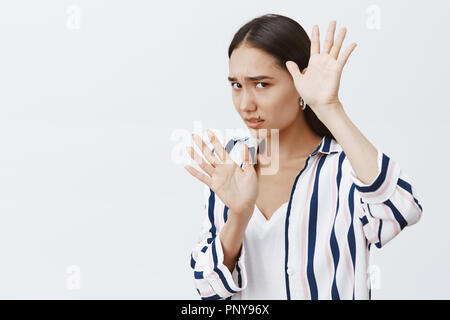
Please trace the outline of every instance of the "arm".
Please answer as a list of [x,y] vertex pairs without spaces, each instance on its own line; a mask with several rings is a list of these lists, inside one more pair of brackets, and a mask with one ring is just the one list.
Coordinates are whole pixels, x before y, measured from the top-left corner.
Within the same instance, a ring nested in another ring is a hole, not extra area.
[[243,241],[245,230],[248,224],[249,220],[247,219],[242,219],[238,216],[231,214],[228,219],[223,228],[220,234],[220,238],[222,246],[224,257],[224,263],[232,273],[238,260],[241,255],[241,250],[243,250]]
[[[206,199],[202,230],[198,242],[191,255],[191,266],[194,272],[194,282],[198,292],[203,299],[230,299],[232,295],[244,289],[247,283],[247,278],[244,264],[245,248],[242,241],[244,236],[245,230],[253,212],[255,199],[257,195],[257,177],[253,167],[249,162],[249,151],[246,145],[239,149],[234,150],[242,152],[243,166],[239,166],[231,153],[236,141],[232,139],[223,149],[216,136],[209,132],[210,139],[215,149],[219,151],[220,160],[215,158],[214,149],[208,152],[208,146],[197,135],[193,137],[205,157],[210,160],[205,164],[195,152],[190,155],[208,175],[204,174],[193,168],[185,167],[195,177],[201,181],[207,186],[205,195]],[[219,231],[216,214],[222,214],[225,222]],[[215,207],[216,200],[226,205],[220,207],[230,211],[219,212]],[[220,194],[216,194],[214,190],[219,190]],[[253,202],[253,207],[249,204]]]
[[340,52],[346,33],[347,28],[342,28],[335,40],[336,21],[332,21],[329,26],[322,50],[320,44],[318,24],[313,27],[311,39],[311,53],[307,68],[301,71],[295,62],[287,61],[286,66],[291,74],[296,88],[299,94],[310,107],[319,119],[329,130],[343,148],[345,157],[350,164],[353,183],[350,190],[350,198],[355,192],[361,197],[355,201],[356,205],[362,204],[362,210],[358,210],[363,227],[367,237],[370,241],[380,247],[395,236],[406,226],[416,223],[421,218],[422,208],[417,199],[409,177],[401,170],[399,166],[386,155],[374,147],[357,128],[346,114],[338,97],[341,75],[344,67],[351,53],[356,48],[356,43],[350,44],[344,52]]
[[366,184],[361,181],[356,175],[352,168],[350,172],[351,178],[355,187],[355,194],[359,195],[355,200],[355,206],[359,205],[359,210],[357,210],[365,234],[368,241],[380,248],[391,240],[403,230],[406,226],[410,226],[416,223],[420,220],[423,209],[417,198],[415,188],[410,177],[395,161],[391,159],[379,150],[377,152],[377,165],[378,169],[377,174],[373,182]]
[[248,221],[240,221],[236,215],[230,215],[225,224],[221,230],[217,230],[217,223],[214,214],[215,193],[209,189],[209,195],[206,203],[201,234],[198,242],[191,254],[191,267],[194,272],[194,283],[196,288],[202,299],[222,299],[229,298],[236,293],[244,289],[247,284],[247,277],[244,263],[245,253],[245,249],[242,243],[243,237]]
[[360,181],[364,184],[369,184],[369,182],[374,181],[379,172],[377,165],[377,161],[378,151],[353,123],[346,113],[341,103],[337,103],[319,109],[324,111],[320,116],[321,120],[334,136],[336,140],[342,147],[349,161],[354,172]]
[[327,112],[321,116],[325,124],[342,147],[350,165],[350,175],[356,190],[356,204],[362,209],[358,211],[367,240],[380,248],[398,234],[405,227],[417,223],[421,217],[422,207],[419,203],[414,187],[408,174],[393,160],[381,151],[374,147],[352,122],[343,109],[342,104],[337,104],[326,108]]

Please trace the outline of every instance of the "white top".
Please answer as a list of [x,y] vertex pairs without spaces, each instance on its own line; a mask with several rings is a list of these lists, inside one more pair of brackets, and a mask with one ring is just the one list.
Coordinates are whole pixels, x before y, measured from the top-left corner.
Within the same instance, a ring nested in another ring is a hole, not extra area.
[[[195,288],[202,299],[370,299],[369,254],[371,246],[381,248],[396,236],[407,226],[413,225],[421,219],[422,207],[418,200],[416,191],[411,179],[397,163],[378,149],[378,176],[367,186],[357,178],[341,146],[331,137],[325,136],[315,150],[307,159],[304,167],[299,172],[292,186],[289,202],[285,204],[267,221],[257,207],[245,232],[243,244],[238,260],[232,273],[223,263],[223,250],[220,238],[220,233],[228,218],[228,209],[212,190],[205,186],[205,202],[201,230],[198,241],[190,256],[191,267],[193,271]],[[241,142],[251,145],[251,139],[247,138],[229,140],[225,147],[234,161],[242,165],[240,153]]]
[[268,221],[256,205],[248,225],[244,237],[244,245],[246,249],[246,256],[247,286],[246,290],[240,291],[233,299],[279,299],[285,295],[284,278],[284,225],[288,201],[277,209]]

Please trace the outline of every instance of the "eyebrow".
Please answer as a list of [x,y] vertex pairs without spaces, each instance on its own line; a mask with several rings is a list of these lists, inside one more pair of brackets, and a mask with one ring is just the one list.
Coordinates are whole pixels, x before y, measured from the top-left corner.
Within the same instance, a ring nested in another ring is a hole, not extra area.
[[[265,79],[273,79],[275,78],[268,76],[264,75],[260,75],[258,76],[248,77],[248,76],[244,78],[246,81],[257,81]],[[230,77],[229,75],[228,80],[228,81],[232,82],[238,80],[234,77]]]

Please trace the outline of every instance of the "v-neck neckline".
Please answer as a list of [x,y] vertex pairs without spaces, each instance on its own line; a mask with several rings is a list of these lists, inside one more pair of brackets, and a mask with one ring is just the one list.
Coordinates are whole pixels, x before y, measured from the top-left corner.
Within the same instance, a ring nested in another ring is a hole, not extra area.
[[282,210],[283,209],[288,205],[289,201],[283,203],[279,208],[275,210],[269,220],[268,221],[262,212],[256,204],[255,202],[255,207],[257,216],[259,216],[259,220],[261,220],[263,224],[268,224],[272,223],[273,220],[277,218]]

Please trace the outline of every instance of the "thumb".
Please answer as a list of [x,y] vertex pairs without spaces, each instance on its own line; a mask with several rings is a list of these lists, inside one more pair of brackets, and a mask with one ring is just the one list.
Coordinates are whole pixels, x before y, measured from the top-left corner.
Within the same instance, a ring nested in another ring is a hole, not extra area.
[[291,61],[287,61],[285,64],[288,70],[293,78],[294,79],[298,78],[302,78],[303,76],[303,75],[300,71],[299,67],[298,66],[295,62]]
[[250,152],[248,148],[247,144],[243,143],[243,144],[241,147],[241,157],[243,160],[243,169],[245,170],[251,167],[250,160]]

